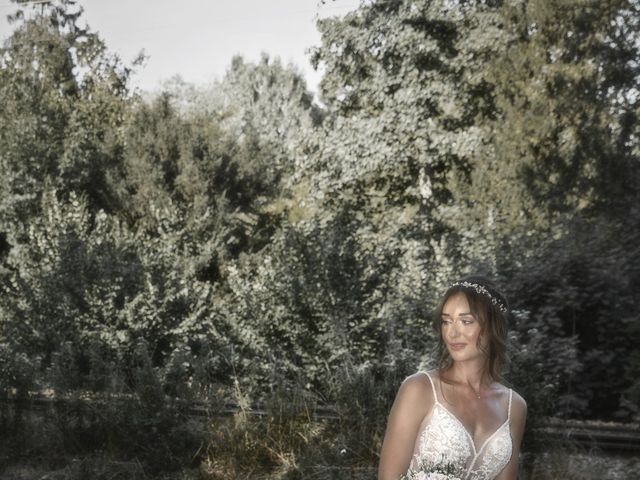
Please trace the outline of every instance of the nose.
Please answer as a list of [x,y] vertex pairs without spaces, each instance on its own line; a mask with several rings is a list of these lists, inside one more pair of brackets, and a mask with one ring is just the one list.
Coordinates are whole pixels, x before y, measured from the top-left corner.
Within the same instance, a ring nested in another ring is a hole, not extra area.
[[448,332],[449,334],[448,336],[451,338],[456,338],[460,333],[457,321],[453,321],[449,326]]

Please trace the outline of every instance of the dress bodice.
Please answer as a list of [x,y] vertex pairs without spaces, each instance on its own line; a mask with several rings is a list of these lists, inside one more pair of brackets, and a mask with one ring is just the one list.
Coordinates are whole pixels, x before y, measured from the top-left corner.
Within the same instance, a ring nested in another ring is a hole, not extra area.
[[411,468],[415,468],[421,464],[446,466],[453,467],[462,480],[490,480],[495,478],[509,462],[512,452],[512,442],[510,429],[511,423],[511,416],[512,390],[509,390],[509,395],[506,420],[478,447],[471,435],[461,422],[444,404],[439,401],[435,386],[430,374],[422,371],[427,376],[433,390],[434,398],[434,405],[430,413],[425,418],[418,433],[415,445]]

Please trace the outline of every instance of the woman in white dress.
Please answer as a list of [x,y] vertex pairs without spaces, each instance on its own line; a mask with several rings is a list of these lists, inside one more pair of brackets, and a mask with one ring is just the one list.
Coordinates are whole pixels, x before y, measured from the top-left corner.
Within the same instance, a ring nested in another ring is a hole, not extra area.
[[[518,457],[526,420],[526,404],[522,397],[501,383],[501,371],[506,362],[507,318],[508,304],[505,298],[487,278],[480,276],[471,276],[450,285],[443,298],[436,319],[440,337],[441,356],[440,367],[432,372],[419,372],[405,379],[400,387],[389,416],[380,457],[378,480],[397,480],[404,476],[417,479],[440,478],[457,478],[461,480],[515,480],[518,476]],[[432,472],[446,472],[448,476],[437,476]]]

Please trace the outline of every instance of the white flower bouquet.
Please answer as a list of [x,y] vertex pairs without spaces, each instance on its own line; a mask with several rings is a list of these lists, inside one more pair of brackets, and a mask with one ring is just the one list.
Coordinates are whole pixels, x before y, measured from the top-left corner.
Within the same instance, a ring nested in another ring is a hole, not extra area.
[[459,468],[451,464],[442,464],[432,465],[434,464],[421,463],[415,468],[408,471],[406,475],[402,476],[399,480],[462,480],[462,473]]
[[445,474],[437,472],[429,472],[419,471],[414,473],[410,476],[404,477],[411,480],[462,480],[458,477],[452,476],[448,474]]

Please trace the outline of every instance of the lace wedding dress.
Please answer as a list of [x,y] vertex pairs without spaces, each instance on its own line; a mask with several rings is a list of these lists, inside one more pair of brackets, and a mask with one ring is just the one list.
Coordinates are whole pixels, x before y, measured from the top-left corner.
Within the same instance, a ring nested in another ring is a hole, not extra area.
[[435,401],[431,414],[426,417],[419,430],[411,464],[412,469],[422,464],[433,465],[446,465],[453,466],[462,473],[461,480],[490,480],[495,478],[509,462],[512,452],[512,442],[510,430],[512,390],[509,390],[508,404],[505,421],[489,436],[482,443],[478,448],[471,435],[456,416],[439,401],[435,386],[430,374],[426,372],[421,372],[427,376],[431,384]]

